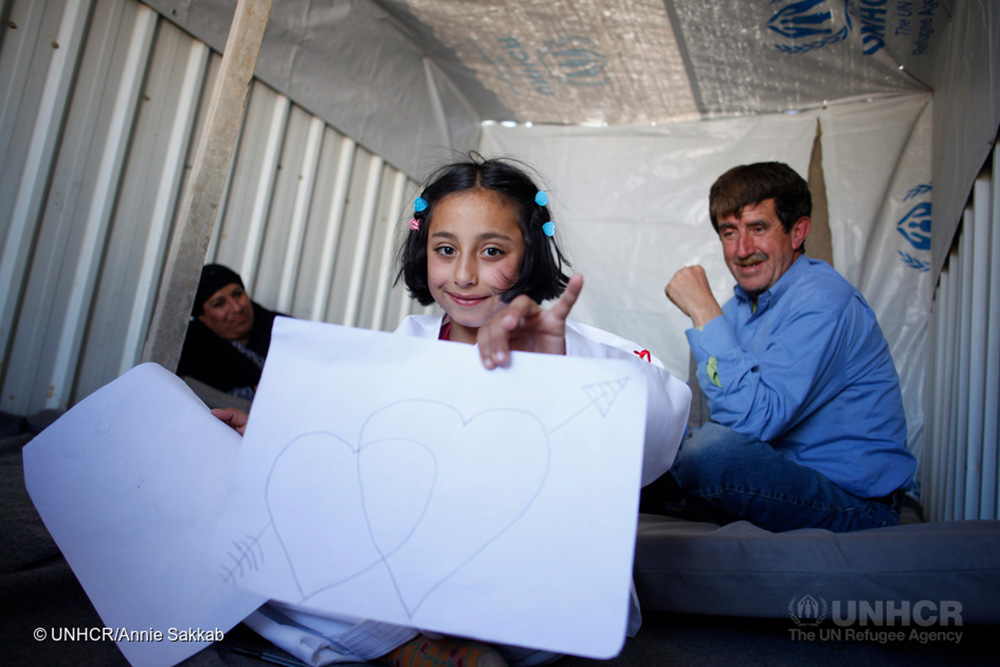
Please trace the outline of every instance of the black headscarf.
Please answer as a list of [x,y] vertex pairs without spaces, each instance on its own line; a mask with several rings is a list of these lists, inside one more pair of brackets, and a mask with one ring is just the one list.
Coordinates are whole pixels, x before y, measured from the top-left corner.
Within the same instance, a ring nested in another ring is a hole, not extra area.
[[239,275],[227,267],[220,264],[208,264],[203,267],[191,314],[197,316],[203,314],[203,304],[218,290],[232,283],[237,283],[245,290],[243,282]]

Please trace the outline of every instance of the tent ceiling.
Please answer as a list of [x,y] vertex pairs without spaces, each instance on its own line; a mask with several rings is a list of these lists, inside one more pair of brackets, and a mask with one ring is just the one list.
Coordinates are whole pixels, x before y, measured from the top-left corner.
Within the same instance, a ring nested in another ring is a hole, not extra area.
[[915,2],[820,0],[713,0],[630,0],[619,2],[596,0],[469,2],[461,0],[389,0],[378,3],[407,24],[429,27],[434,38],[420,44],[461,86],[480,119],[567,123],[641,124],[714,114],[775,112],[822,105],[824,101],[927,89],[929,43],[922,47]]
[[[465,149],[477,146],[479,124],[486,121],[603,125],[640,125],[715,116],[795,111],[847,99],[877,97],[933,89],[934,53],[949,24],[952,3],[940,0],[568,0],[542,2],[538,0],[283,0],[274,3],[257,68],[258,77],[411,173],[415,161],[401,153],[399,142]],[[146,0],[154,9],[218,50],[223,47],[236,0]]]

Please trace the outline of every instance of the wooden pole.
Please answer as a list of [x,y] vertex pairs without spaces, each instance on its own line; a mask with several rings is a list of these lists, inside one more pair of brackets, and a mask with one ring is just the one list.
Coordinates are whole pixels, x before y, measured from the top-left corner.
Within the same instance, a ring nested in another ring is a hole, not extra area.
[[142,361],[154,361],[170,371],[176,370],[203,264],[219,208],[239,132],[251,80],[273,0],[238,0],[218,75],[192,166],[192,172],[182,199],[178,220],[181,226],[175,233],[166,262],[155,309],[142,357]]

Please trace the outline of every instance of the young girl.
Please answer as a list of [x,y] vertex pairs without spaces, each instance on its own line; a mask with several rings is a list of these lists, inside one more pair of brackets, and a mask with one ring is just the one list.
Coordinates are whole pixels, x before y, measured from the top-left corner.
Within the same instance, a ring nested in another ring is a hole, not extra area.
[[[413,298],[423,305],[437,304],[444,312],[440,315],[412,315],[403,321],[395,333],[477,344],[484,367],[491,369],[506,364],[511,350],[631,360],[646,372],[648,387],[647,419],[642,482],[648,484],[670,467],[684,431],[690,400],[690,388],[664,370],[661,363],[634,343],[610,333],[566,319],[582,290],[583,276],[567,277],[562,269],[565,261],[557,243],[547,197],[524,171],[505,160],[468,160],[443,167],[416,200],[413,219],[399,251],[400,274]],[[559,296],[552,308],[543,310],[538,303]]]
[[[583,288],[582,276],[567,277],[562,268],[566,262],[558,246],[546,196],[523,170],[508,161],[472,159],[442,167],[415,201],[413,217],[399,251],[399,273],[412,297],[425,306],[436,302],[443,314],[408,316],[395,333],[478,345],[482,362],[489,370],[506,364],[511,350],[576,356],[629,359],[647,374],[648,402],[642,482],[647,485],[670,467],[685,429],[691,394],[687,386],[669,374],[658,361],[629,340],[566,319]],[[350,653],[394,665],[449,665],[455,667],[544,664],[560,656],[512,647],[492,647],[459,639],[429,638],[413,630],[366,621],[317,617],[271,603],[245,621],[254,629],[289,650],[278,638],[287,635],[291,625],[310,628],[331,641],[335,650],[346,636],[364,635],[366,654]],[[241,432],[247,416],[229,411],[214,412]],[[633,617],[629,630],[634,635],[640,621],[633,591]],[[544,310],[539,303],[558,297],[552,308]]]

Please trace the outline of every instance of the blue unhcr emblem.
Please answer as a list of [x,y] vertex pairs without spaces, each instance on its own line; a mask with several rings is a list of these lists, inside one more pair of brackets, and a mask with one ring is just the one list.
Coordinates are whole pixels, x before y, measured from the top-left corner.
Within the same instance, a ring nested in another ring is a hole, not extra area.
[[902,251],[898,251],[901,261],[908,266],[919,272],[928,272],[930,269],[930,264]]
[[596,44],[589,37],[570,35],[547,41],[539,51],[539,58],[552,79],[574,86],[599,86],[609,84],[609,78],[605,72],[608,58],[595,50]]
[[922,202],[913,207],[897,224],[897,229],[916,250],[931,250],[931,226],[932,220],[931,216],[932,206],[930,202]]
[[800,0],[781,9],[769,20],[768,27],[775,32],[792,39],[822,35],[829,35],[834,32],[828,25],[832,17],[831,12],[818,10],[816,6],[825,4],[826,0]]
[[[931,247],[932,205],[929,201],[914,204],[907,214],[900,219],[897,224],[897,229],[904,238],[918,251],[929,251]],[[926,272],[930,270],[930,263],[901,250],[897,252],[903,264],[919,272]],[[919,184],[909,190],[903,198],[903,202],[911,202],[928,195],[933,190],[930,182]]]
[[[847,0],[840,0],[843,4],[843,24],[838,27],[840,14],[836,16],[828,5],[837,4],[837,0],[798,0],[787,4],[776,12],[767,23],[767,27],[775,33],[795,42],[795,44],[775,44],[776,49],[789,54],[801,54],[842,41],[848,37],[852,27]],[[771,0],[772,5],[783,0]]]

